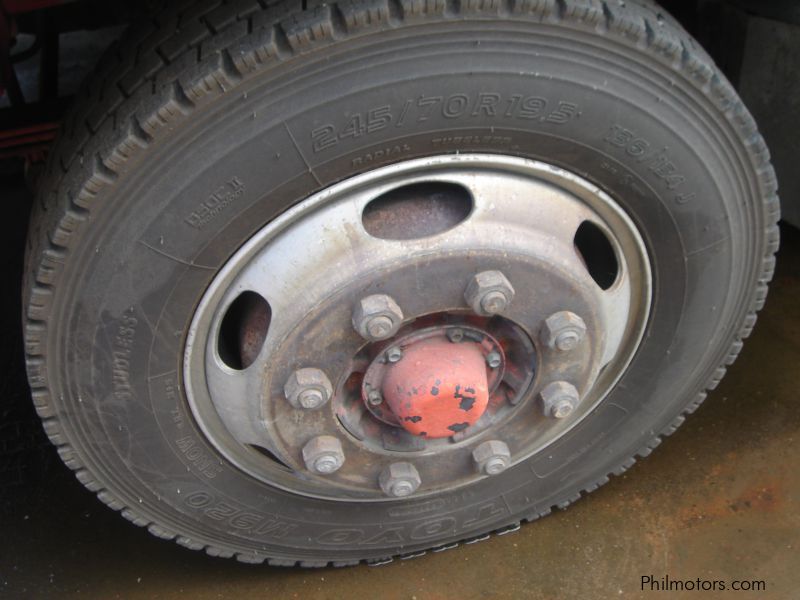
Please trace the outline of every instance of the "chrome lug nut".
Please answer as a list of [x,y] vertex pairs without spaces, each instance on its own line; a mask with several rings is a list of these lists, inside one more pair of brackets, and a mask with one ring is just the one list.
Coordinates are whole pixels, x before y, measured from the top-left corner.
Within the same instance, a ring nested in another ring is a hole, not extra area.
[[302,368],[293,372],[284,386],[284,393],[286,398],[293,407],[307,410],[316,409],[324,405],[331,398],[333,390],[330,381],[322,370],[314,368]]
[[353,325],[357,332],[368,341],[376,341],[389,338],[396,333],[402,323],[403,313],[399,306],[390,296],[383,294],[374,294],[361,299],[357,304],[353,313],[352,320]]
[[540,393],[540,397],[542,402],[542,408],[545,416],[561,419],[566,417],[574,411],[580,401],[580,397],[576,388],[570,383],[563,381],[557,381],[551,383],[544,387]]
[[472,453],[473,458],[479,471],[487,475],[496,475],[503,471],[509,466],[511,454],[509,448],[505,442],[498,440],[491,440],[482,443],[475,448]]
[[472,308],[475,313],[485,316],[489,316],[502,313],[506,310],[514,297],[515,291],[512,285],[501,271],[492,270],[478,273],[472,278],[465,291],[465,300]]
[[417,470],[411,463],[405,462],[397,462],[389,465],[382,471],[379,477],[379,485],[386,495],[396,497],[405,497],[411,495],[418,489],[421,484],[421,479]]
[[311,440],[303,447],[302,452],[303,459],[308,470],[318,474],[330,474],[338,470],[345,463],[345,458],[340,441],[332,436],[322,435],[316,437]]
[[581,317],[576,314],[569,311],[560,311],[549,316],[545,321],[542,327],[541,334],[542,341],[550,348],[562,352],[566,352],[575,349],[584,337],[587,329],[585,323]]
[[486,355],[486,360],[487,364],[491,369],[495,369],[499,367],[502,363],[502,358],[499,352],[493,351]]

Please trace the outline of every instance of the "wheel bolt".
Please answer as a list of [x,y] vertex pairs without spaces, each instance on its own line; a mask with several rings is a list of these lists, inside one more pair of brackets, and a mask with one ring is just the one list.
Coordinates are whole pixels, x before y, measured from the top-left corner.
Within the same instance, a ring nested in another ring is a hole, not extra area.
[[494,475],[498,474],[506,469],[510,463],[510,450],[505,442],[498,440],[491,440],[482,443],[473,450],[472,455],[477,467],[479,471],[488,475]]
[[574,406],[572,402],[568,400],[560,400],[552,409],[552,414],[555,418],[559,418],[559,419],[567,417],[574,409]]
[[308,470],[318,474],[330,474],[338,470],[345,463],[345,458],[340,441],[336,438],[332,436],[322,435],[314,438],[305,445],[302,450],[303,459]]
[[446,330],[446,336],[450,342],[455,343],[459,343],[463,340],[464,334],[463,330],[459,328],[451,328]]
[[579,394],[576,388],[570,383],[563,381],[557,381],[549,384],[540,392],[540,396],[542,403],[542,408],[545,416],[561,419],[566,417],[572,413],[577,406],[580,400]]
[[318,389],[311,389],[303,392],[298,396],[298,400],[301,407],[305,409],[314,409],[324,404],[325,400],[324,396]]
[[502,272],[493,270],[480,272],[474,276],[468,285],[465,292],[465,299],[475,313],[485,316],[490,316],[504,312],[512,301],[515,293],[514,288]]
[[353,326],[360,335],[369,341],[377,341],[391,337],[400,327],[404,318],[402,310],[390,296],[383,294],[374,294],[361,299],[355,307],[352,318]]
[[378,390],[372,390],[368,393],[367,398],[369,403],[374,406],[380,405],[383,401],[383,398],[381,394]]
[[482,311],[489,314],[497,314],[505,310],[508,303],[508,299],[504,293],[497,291],[493,291],[488,293],[481,299],[480,304]]
[[401,497],[409,495],[413,493],[414,489],[413,483],[406,481],[401,481],[392,485],[391,490],[391,495],[398,497]]
[[541,334],[542,341],[550,348],[562,352],[567,352],[576,348],[584,337],[587,329],[585,323],[581,317],[576,314],[569,311],[560,311],[549,316],[545,321],[542,327]]
[[374,339],[382,339],[389,336],[393,326],[393,322],[389,317],[383,316],[379,316],[370,319],[367,323],[366,329],[370,337]]
[[403,497],[411,495],[418,489],[421,484],[421,479],[417,470],[411,463],[403,462],[397,462],[389,465],[382,471],[379,477],[379,485],[386,495],[396,497]]
[[396,347],[392,347],[387,350],[385,356],[386,360],[390,363],[395,363],[401,360],[403,356],[402,348]]
[[499,352],[493,351],[486,355],[486,361],[488,365],[491,369],[495,369],[499,367],[502,362],[502,358]]
[[286,398],[293,407],[307,410],[316,409],[324,405],[331,398],[333,390],[331,383],[323,371],[315,368],[302,368],[293,372],[284,386],[284,393]]

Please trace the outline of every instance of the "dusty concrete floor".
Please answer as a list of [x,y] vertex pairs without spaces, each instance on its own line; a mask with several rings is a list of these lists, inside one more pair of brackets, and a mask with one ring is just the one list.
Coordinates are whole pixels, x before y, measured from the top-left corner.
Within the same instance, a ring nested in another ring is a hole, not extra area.
[[[777,277],[754,334],[724,381],[690,420],[647,459],[568,510],[522,527],[519,532],[446,552],[379,567],[313,570],[254,567],[206,556],[151,537],[104,506],[78,484],[44,439],[30,407],[23,376],[16,320],[19,310],[15,296],[7,298],[11,319],[0,324],[5,342],[0,350],[0,456],[0,596],[12,598],[86,597],[91,598],[371,598],[404,599],[673,597],[800,598],[800,412],[798,406],[800,351],[800,232],[785,227]],[[691,580],[765,580],[766,592],[660,594],[640,591],[641,576]],[[6,272],[18,273],[22,228],[3,225],[5,238],[16,243],[2,258]]]

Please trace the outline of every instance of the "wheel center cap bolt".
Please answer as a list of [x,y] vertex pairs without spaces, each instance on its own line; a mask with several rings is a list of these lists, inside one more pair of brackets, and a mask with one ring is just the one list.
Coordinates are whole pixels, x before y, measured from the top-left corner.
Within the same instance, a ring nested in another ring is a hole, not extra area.
[[499,367],[502,363],[502,358],[499,352],[493,351],[486,355],[486,362],[490,368],[495,369]]
[[387,361],[391,363],[395,363],[402,359],[403,355],[401,348],[397,347],[393,347],[386,351],[385,357]]
[[463,330],[456,328],[448,328],[446,334],[446,336],[450,342],[455,343],[459,343],[463,340],[464,334]]

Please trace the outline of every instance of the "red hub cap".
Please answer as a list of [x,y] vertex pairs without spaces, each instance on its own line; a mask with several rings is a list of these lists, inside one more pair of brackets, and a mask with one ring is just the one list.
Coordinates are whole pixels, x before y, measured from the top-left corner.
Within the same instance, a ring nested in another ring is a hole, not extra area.
[[405,350],[402,360],[389,366],[383,378],[382,392],[385,401],[402,426],[412,434],[432,438],[450,437],[477,422],[487,407],[489,396],[486,359],[481,344],[467,341],[455,344],[441,338],[428,338],[412,345]]

